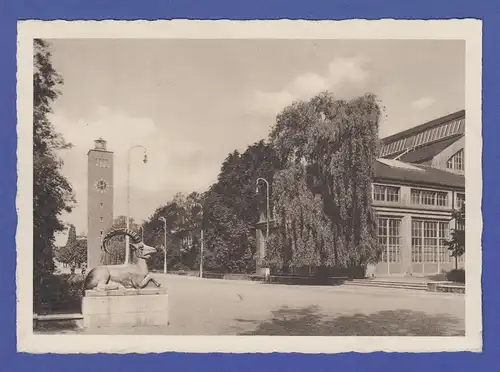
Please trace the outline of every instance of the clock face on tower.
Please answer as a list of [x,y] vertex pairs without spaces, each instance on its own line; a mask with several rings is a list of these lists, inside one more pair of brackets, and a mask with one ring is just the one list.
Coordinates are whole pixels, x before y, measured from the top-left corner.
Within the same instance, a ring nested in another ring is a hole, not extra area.
[[95,182],[95,188],[101,193],[102,193],[106,192],[108,187],[107,182],[103,179],[100,180]]

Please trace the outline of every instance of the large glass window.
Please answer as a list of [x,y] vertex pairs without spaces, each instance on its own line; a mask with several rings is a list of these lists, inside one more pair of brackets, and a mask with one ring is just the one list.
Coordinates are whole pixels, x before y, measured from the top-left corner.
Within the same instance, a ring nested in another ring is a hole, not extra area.
[[426,190],[418,189],[411,189],[411,200],[412,204],[418,205],[435,206],[444,206],[442,207],[448,206],[448,193],[444,192]]
[[463,149],[455,153],[452,157],[451,156],[447,162],[447,168],[450,169],[462,171],[464,170],[464,151]]
[[424,131],[423,142],[424,143],[429,142],[430,138],[431,131],[426,131],[425,133]]
[[442,138],[443,136],[444,130],[444,126],[440,126],[438,129],[437,139],[438,138]]
[[423,137],[424,133],[422,132],[418,134],[417,134],[414,144],[414,146],[418,146],[422,144],[423,140]]
[[397,152],[402,151],[405,147],[406,138],[399,140],[397,143],[395,151]]
[[423,261],[422,248],[423,244],[422,221],[412,221],[412,262],[419,263]]
[[382,258],[383,262],[395,263],[400,262],[401,258],[401,234],[400,236],[401,228],[400,230],[401,221],[400,219],[392,218],[378,218],[378,240],[379,244],[383,247]]
[[436,205],[441,206],[446,206],[447,204],[447,200],[448,194],[446,193],[436,193]]
[[421,204],[428,205],[435,205],[436,203],[436,194],[435,192],[427,191],[420,191],[421,197]]
[[386,189],[387,201],[392,202],[399,202],[400,188],[398,187],[387,187]]
[[379,185],[374,185],[373,194],[373,199],[376,201],[380,201],[399,202],[400,191],[400,187],[387,186]]
[[449,237],[449,223],[440,221],[412,220],[412,262],[419,263],[433,263],[450,261],[450,255],[446,245],[444,243]]
[[374,185],[374,188],[373,199],[377,201],[385,201],[385,187],[383,186],[378,185]]
[[437,222],[423,221],[423,261],[426,262],[432,263],[437,261]]

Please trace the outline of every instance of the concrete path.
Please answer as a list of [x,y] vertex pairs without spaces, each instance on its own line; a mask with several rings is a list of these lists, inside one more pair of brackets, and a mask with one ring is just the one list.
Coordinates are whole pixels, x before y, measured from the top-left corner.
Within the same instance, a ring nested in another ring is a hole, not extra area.
[[[299,286],[262,284],[258,282],[209,279],[172,275],[154,274],[169,291],[170,327],[161,327],[118,329],[104,329],[91,333],[110,334],[167,334],[190,335],[243,335],[250,334],[273,335],[363,335],[371,336],[388,335],[422,335],[426,336],[453,335],[464,335],[465,323],[465,296],[461,295],[400,290],[381,288],[369,288],[346,286],[329,287],[325,286]],[[63,332],[85,332],[82,330],[68,329]]]

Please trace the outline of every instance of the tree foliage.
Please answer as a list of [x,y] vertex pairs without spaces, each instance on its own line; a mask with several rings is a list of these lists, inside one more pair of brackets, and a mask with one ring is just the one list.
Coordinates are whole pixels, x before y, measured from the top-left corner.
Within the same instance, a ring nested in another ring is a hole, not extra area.
[[77,240],[76,230],[74,225],[70,225],[67,242],[65,246],[58,248],[55,252],[56,259],[60,262],[68,265],[73,269],[80,266],[87,261],[87,244],[86,239]]
[[[230,272],[252,271],[254,267],[255,236],[255,225],[258,220],[258,205],[265,200],[265,193],[256,194],[256,179],[261,176],[272,183],[274,173],[279,167],[279,161],[272,147],[261,141],[248,147],[244,153],[235,151],[228,155],[222,166],[216,183],[203,195],[195,192],[188,194],[179,193],[170,201],[163,206],[158,208],[144,224],[145,243],[158,247],[164,245],[164,224],[158,218],[163,217],[167,222],[167,267],[172,268],[198,269],[201,247],[200,233],[203,226],[204,234],[204,267],[208,270]],[[163,255],[156,255],[152,261],[152,267],[159,269],[163,268]],[[189,245],[184,244],[186,236],[191,236]],[[202,212],[196,202],[203,206]]]
[[458,268],[458,257],[461,257],[465,252],[465,202],[461,208],[453,213],[453,217],[456,223],[456,227],[451,231],[451,239],[445,242],[445,244],[450,252],[451,256],[455,258],[455,268]]
[[[200,245],[200,229],[202,225],[204,217],[200,206],[195,204],[196,203],[203,205],[202,195],[196,192],[188,194],[179,193],[174,196],[173,199],[163,206],[159,207],[153,214],[144,224],[144,239],[147,244],[157,247],[165,246],[165,237],[164,224],[160,219],[161,216],[166,219],[167,233],[167,266],[171,269],[194,269],[199,261]],[[152,268],[162,269],[164,264],[164,254],[159,255],[155,255],[151,261]],[[190,244],[186,244],[188,236],[191,236]]]
[[280,162],[273,148],[267,143],[261,141],[248,147],[244,153],[235,151],[228,155],[222,166],[217,181],[205,195],[205,236],[207,248],[211,254],[212,266],[226,272],[233,272],[252,271],[254,267],[255,237],[255,225],[259,218],[259,206],[266,198],[265,192],[256,194],[256,180],[260,177],[264,178],[272,185],[274,174],[276,170],[280,169]]
[[34,62],[33,85],[34,91],[33,100],[33,167],[34,171],[33,198],[33,227],[34,297],[35,308],[38,302],[39,290],[42,280],[53,271],[53,251],[56,232],[64,231],[64,226],[60,219],[62,212],[71,212],[74,201],[72,188],[68,181],[61,173],[62,161],[57,154],[58,150],[70,147],[55,129],[49,119],[49,115],[52,111],[51,106],[60,94],[59,88],[63,82],[62,78],[54,69],[51,62],[51,55],[48,43],[39,39],[34,39]]
[[378,103],[373,95],[367,95],[347,101],[337,100],[329,93],[323,93],[306,102],[297,102],[283,110],[271,132],[271,141],[285,167],[275,177],[273,198],[276,214],[277,229],[269,240],[266,260],[271,267],[279,268],[308,266],[347,267],[359,266],[379,259],[380,251],[376,239],[376,217],[372,207],[371,190],[374,173],[374,166],[378,151],[378,125],[380,114]]

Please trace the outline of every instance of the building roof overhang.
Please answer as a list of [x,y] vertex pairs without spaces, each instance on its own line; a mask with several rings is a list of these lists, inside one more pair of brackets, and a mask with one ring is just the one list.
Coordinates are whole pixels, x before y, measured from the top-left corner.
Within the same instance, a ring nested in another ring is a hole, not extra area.
[[375,166],[375,172],[374,181],[395,183],[412,185],[435,186],[452,189],[465,189],[465,176],[424,165],[418,164],[411,164],[395,160],[391,160],[394,164],[388,163],[386,159],[377,159]]

